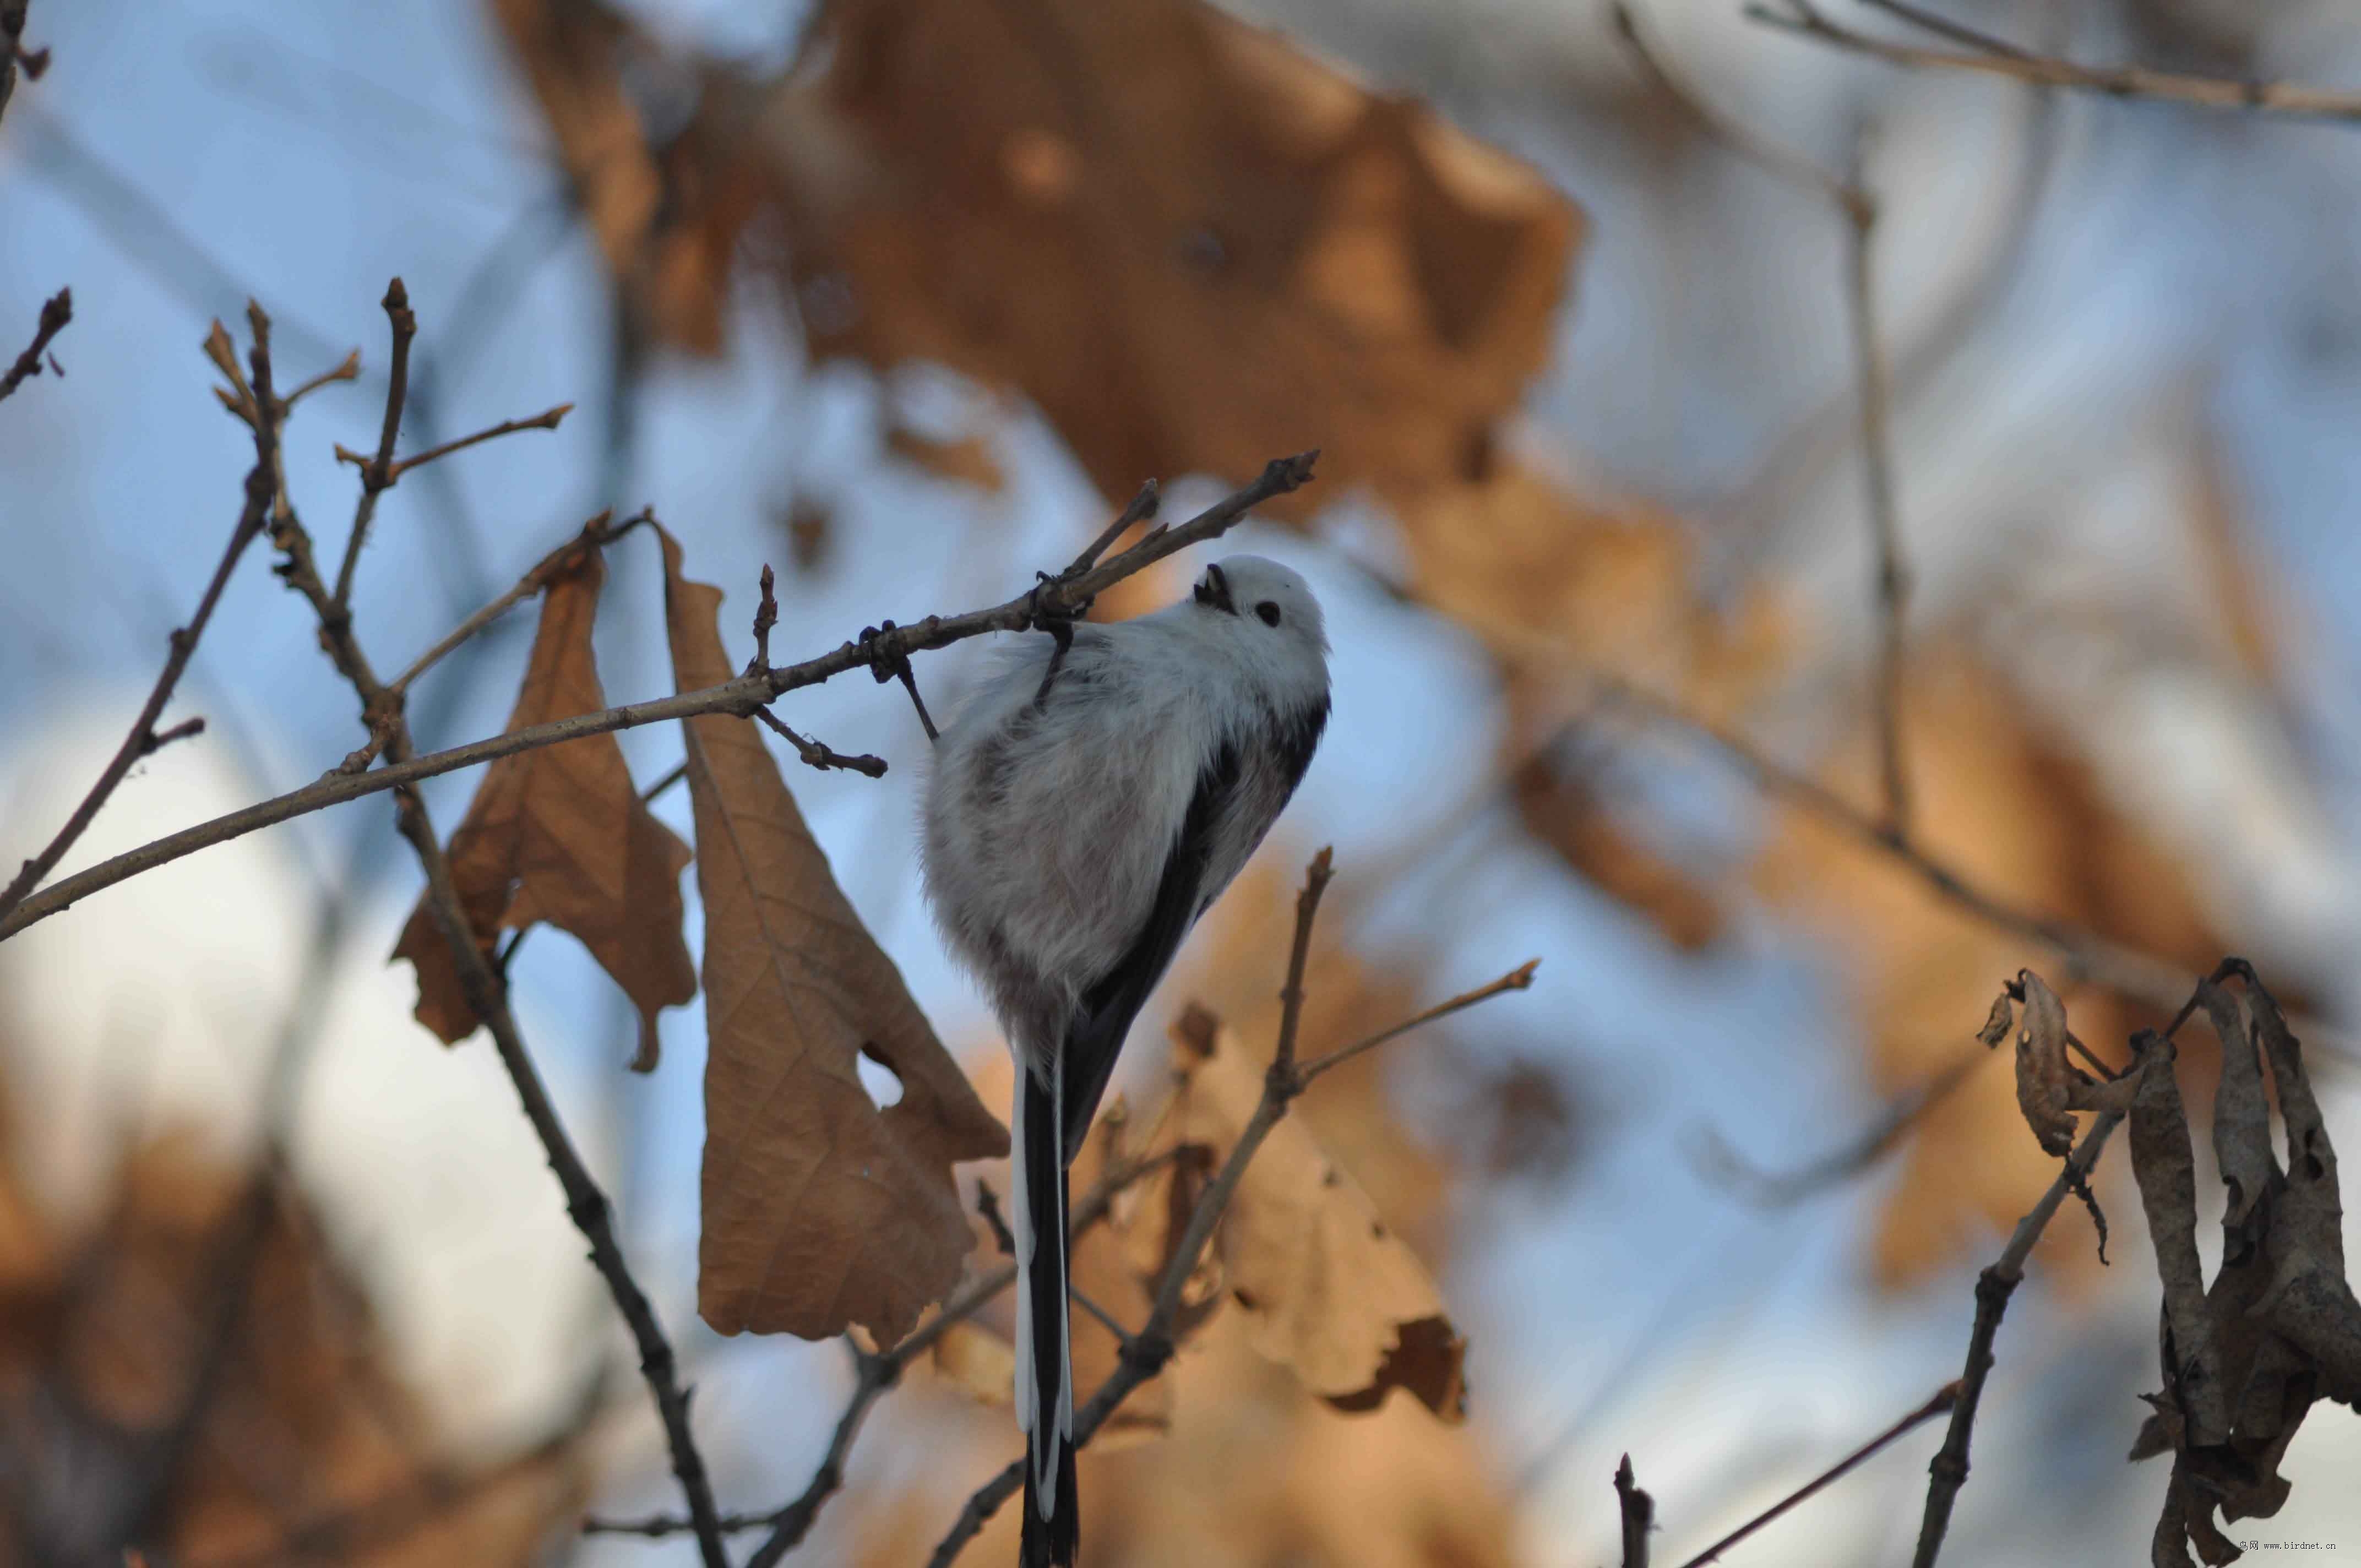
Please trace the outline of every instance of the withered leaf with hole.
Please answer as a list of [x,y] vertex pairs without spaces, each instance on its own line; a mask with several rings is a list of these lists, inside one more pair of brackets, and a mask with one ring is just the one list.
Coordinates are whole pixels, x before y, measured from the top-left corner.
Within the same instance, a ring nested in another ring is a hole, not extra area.
[[[752,721],[717,713],[683,721],[706,929],[703,971],[708,1029],[699,1269],[699,1312],[720,1333],[785,1332],[818,1339],[860,1323],[882,1344],[898,1341],[956,1281],[972,1238],[950,1174],[953,1162],[1005,1155],[1008,1135],[981,1102],[841,892]],[[664,533],[667,624],[676,687],[683,692],[724,683],[735,675],[717,631],[720,590],[683,577],[679,545]],[[900,1101],[880,1112],[859,1080],[856,1062],[864,1052],[892,1069],[904,1088]]]
[[[1248,1165],[1215,1237],[1224,1291],[1245,1314],[1257,1352],[1292,1369],[1306,1387],[1343,1410],[1374,1409],[1394,1387],[1405,1388],[1446,1422],[1465,1419],[1464,1341],[1454,1328],[1424,1265],[1382,1221],[1360,1188],[1323,1152],[1306,1127],[1292,1117],[1279,1124]],[[1226,1028],[1216,1031],[1211,1054],[1177,1036],[1173,1067],[1179,1079],[1168,1121],[1170,1138],[1210,1149],[1216,1170],[1252,1116],[1263,1088],[1264,1069]]]
[[[631,998],[642,1021],[636,1070],[652,1071],[657,1061],[656,1014],[694,997],[697,975],[684,938],[680,876],[690,849],[654,817],[636,790],[616,736],[605,733],[521,752],[492,762],[447,847],[453,879],[471,927],[489,958],[500,931],[546,921],[576,936]],[[540,622],[509,731],[606,707],[593,652],[592,631],[604,571],[598,551],[585,543],[577,557],[553,569],[544,585]],[[463,992],[450,946],[423,895],[391,956],[413,962],[419,981],[418,1019],[447,1043],[464,1038],[480,1023]]]
[[2066,1058],[2067,1021],[2063,1003],[2039,977],[2027,969],[2019,970],[2019,980],[2025,993],[2025,1010],[2016,1039],[2015,1069],[2019,1107],[2044,1151],[2058,1157],[2070,1154],[2077,1126],[2072,1116],[2067,1113],[2074,1085]]

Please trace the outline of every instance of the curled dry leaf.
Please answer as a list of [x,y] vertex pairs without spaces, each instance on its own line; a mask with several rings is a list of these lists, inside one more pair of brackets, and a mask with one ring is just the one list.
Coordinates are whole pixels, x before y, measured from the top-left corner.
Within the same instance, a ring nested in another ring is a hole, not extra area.
[[[950,1172],[953,1162],[1005,1155],[1008,1135],[983,1104],[842,894],[753,723],[720,713],[684,720],[706,930],[704,970],[708,1030],[698,1310],[721,1333],[785,1332],[819,1339],[861,1323],[882,1343],[895,1343],[957,1280],[972,1236]],[[667,623],[676,685],[682,692],[724,683],[735,674],[718,634],[719,589],[684,578],[678,544],[664,533]],[[889,1068],[904,1088],[900,1101],[880,1112],[857,1076],[863,1054]]]
[[[2155,1235],[2164,1299],[2160,1338],[2163,1387],[2130,1454],[2135,1460],[2170,1451],[2175,1465],[2152,1548],[2157,1563],[2188,1563],[2191,1545],[2209,1564],[2230,1562],[2239,1552],[2214,1522],[2275,1515],[2292,1492],[2278,1467],[2315,1398],[2326,1397],[2361,1409],[2361,1308],[2345,1277],[2335,1162],[2294,1038],[2270,993],[2243,960],[2226,959],[2216,975],[2245,978],[2244,1003],[2211,982],[2198,995],[2221,1035],[2224,1062],[2214,1114],[2217,1158],[2231,1197],[2225,1211],[2223,1260],[2213,1285],[2200,1293],[2192,1154],[2171,1072],[2171,1046],[2143,1036],[2140,1085],[2132,1103],[2134,1168]],[[2288,1133],[2288,1169],[2272,1146],[2259,1064],[2268,1056]]]
[[[576,936],[630,996],[642,1020],[636,1070],[651,1071],[657,1063],[656,1014],[694,997],[697,979],[682,932],[681,873],[690,849],[654,817],[638,794],[616,736],[607,733],[521,752],[492,762],[447,847],[453,879],[477,938],[489,958],[500,931],[546,921]],[[604,573],[598,551],[587,544],[546,577],[536,639],[508,729],[512,730],[606,707],[592,646],[592,630]],[[415,1016],[447,1043],[462,1039],[480,1023],[465,996],[449,944],[423,895],[392,954],[415,965],[420,987]]]
[[2040,977],[2028,970],[2020,970],[2018,979],[2024,992],[2025,1013],[2015,1041],[2016,1088],[2021,1111],[2045,1152],[2062,1158],[2071,1151],[2077,1125],[2067,1111],[2075,1087],[2066,1056],[2067,1022],[2063,1003]]
[[[1406,1389],[1447,1422],[1465,1419],[1464,1342],[1451,1323],[1426,1267],[1385,1223],[1358,1186],[1324,1154],[1307,1129],[1291,1117],[1276,1125],[1244,1175],[1215,1237],[1223,1292],[1243,1311],[1257,1352],[1292,1369],[1306,1387],[1343,1410],[1374,1409],[1395,1387]],[[1178,1080],[1165,1121],[1165,1135],[1184,1146],[1200,1145],[1211,1154],[1203,1168],[1216,1170],[1256,1111],[1265,1073],[1228,1029],[1220,1029],[1208,1054],[1186,1033],[1175,1032],[1174,1070]]]

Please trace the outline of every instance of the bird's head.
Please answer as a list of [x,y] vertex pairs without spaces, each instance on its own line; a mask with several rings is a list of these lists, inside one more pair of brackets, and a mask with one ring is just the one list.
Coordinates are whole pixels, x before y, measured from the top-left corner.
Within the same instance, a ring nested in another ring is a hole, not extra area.
[[1327,643],[1321,608],[1302,577],[1280,563],[1255,555],[1235,555],[1207,565],[1194,586],[1191,598],[1198,614],[1213,616],[1259,661],[1264,659],[1325,691]]

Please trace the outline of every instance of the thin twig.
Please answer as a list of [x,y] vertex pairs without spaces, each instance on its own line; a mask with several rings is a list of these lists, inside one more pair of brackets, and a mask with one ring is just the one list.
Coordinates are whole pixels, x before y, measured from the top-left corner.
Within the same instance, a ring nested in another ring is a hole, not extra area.
[[1303,982],[1308,965],[1312,933],[1318,908],[1333,875],[1332,850],[1323,847],[1308,864],[1304,886],[1299,894],[1295,926],[1286,978],[1279,993],[1282,1012],[1270,1077],[1275,1083],[1295,1076],[1296,1044],[1304,996]]
[[177,740],[194,738],[205,732],[206,721],[202,716],[195,716],[160,731],[152,731],[141,740],[141,756],[147,756]]
[[[336,576],[333,602],[340,610],[348,609],[357,565],[373,519],[379,495],[396,481],[391,455],[407,402],[411,350],[417,326],[401,278],[394,276],[380,304],[387,315],[391,335],[390,372],[378,451],[374,461],[363,460],[362,487],[344,555]],[[340,444],[335,449],[341,459],[347,454]]]
[[993,1234],[995,1246],[1002,1256],[1016,1256],[1016,1247],[1012,1230],[1002,1212],[997,1195],[988,1183],[978,1180],[977,1212]]
[[2214,109],[2248,111],[2288,117],[2347,121],[2361,119],[2361,94],[2310,88],[2287,82],[2235,81],[2126,66],[2092,67],[2034,53],[1954,23],[1941,22],[1908,6],[1865,0],[1895,16],[1971,47],[1967,52],[1917,47],[1859,32],[1833,21],[1807,0],[1780,0],[1780,5],[1748,4],[1743,12],[1749,19],[1905,68],[1967,71],[2120,98],[2147,98]]
[[48,64],[48,50],[25,51],[20,43],[27,15],[28,0],[0,0],[0,114],[4,114],[15,86],[18,60],[24,60],[26,76],[37,80]]
[[[38,318],[36,334],[28,346],[19,355],[5,376],[0,376],[0,400],[11,396],[25,379],[41,373],[43,358],[50,342],[71,321],[72,316],[71,288],[63,288],[44,303]],[[5,48],[5,41],[0,41],[0,48]]]
[[769,635],[778,621],[778,608],[774,590],[775,579],[773,568],[766,563],[760,573],[758,606],[752,627],[757,650],[747,668],[747,673],[768,670],[770,666]]
[[[154,727],[170,699],[243,554],[261,532],[273,492],[278,431],[277,419],[267,417],[258,425],[258,460],[247,477],[244,501],[228,543],[187,627],[171,631],[167,659],[148,698],[120,746],[87,795],[49,844],[27,861],[0,895],[0,923],[7,922],[33,901],[33,890],[78,839],[137,762],[165,742]],[[256,327],[251,356],[257,384],[268,383],[270,372],[268,319],[255,308],[250,313]],[[181,725],[173,734],[192,732]]]
[[1887,831],[1898,844],[1909,842],[1913,809],[1902,724],[1905,612],[1911,583],[1903,553],[1888,415],[1887,372],[1875,312],[1872,261],[1877,204],[1863,187],[1852,181],[1853,199],[1839,203],[1847,222],[1846,287],[1859,403],[1867,507],[1874,559],[1873,596],[1878,609],[1879,641],[1874,710]]
[[1622,1455],[1613,1478],[1619,1503],[1622,1568],[1649,1568],[1649,1533],[1653,1527],[1654,1506],[1652,1495],[1638,1486],[1628,1452]]
[[1075,575],[1089,570],[1127,529],[1138,522],[1154,519],[1160,505],[1160,490],[1156,479],[1149,478],[1123,510],[1093,542],[1082,552],[1069,566],[1068,574]]
[[1302,1065],[1299,1075],[1307,1083],[1337,1067],[1410,1031],[1471,1007],[1504,992],[1529,988],[1541,959],[1535,958],[1486,984],[1448,1000],[1416,1015],[1346,1047],[1333,1050]]
[[1938,1071],[1894,1097],[1866,1128],[1833,1151],[1786,1172],[1766,1171],[1745,1158],[1712,1126],[1701,1127],[1694,1154],[1703,1174],[1736,1190],[1747,1201],[1764,1209],[1786,1208],[1867,1171],[1901,1142],[1903,1135],[1994,1054],[1978,1041],[1973,1043]]
[[645,509],[621,524],[609,527],[610,511],[602,511],[587,522],[579,533],[545,555],[502,594],[477,610],[413,661],[389,685],[390,691],[404,695],[419,677],[523,600],[539,594],[552,577],[572,569],[583,549],[606,547],[642,525],[653,521],[653,510]]
[[309,785],[149,843],[59,882],[0,916],[0,941],[105,887],[205,848],[315,810],[541,746],[704,714],[725,712],[745,717],[777,696],[891,656],[934,650],[988,632],[1021,630],[1031,624],[1043,598],[1063,607],[1087,598],[1169,555],[1228,531],[1256,504],[1309,483],[1316,452],[1274,461],[1257,479],[1177,528],[1158,532],[1071,581],[1054,584],[991,608],[898,627],[863,642],[851,641],[815,658],[703,689],[531,726],[438,752],[412,757],[364,773],[331,773]]
[[1962,1382],[1955,1381],[1938,1390],[1932,1398],[1817,1476],[1683,1563],[1680,1568],[1695,1568],[1718,1560],[1720,1554],[1838,1480],[1917,1426],[1953,1409],[1962,1394]]
[[776,717],[768,707],[757,707],[753,716],[787,740],[795,748],[802,761],[817,770],[825,771],[833,768],[861,773],[872,778],[883,777],[889,769],[882,758],[867,754],[848,756],[803,736]]
[[1897,844],[1909,839],[1911,800],[1903,739],[1904,630],[1910,583],[1902,548],[1888,413],[1887,367],[1877,327],[1872,261],[1879,203],[1857,175],[1839,178],[1806,158],[1749,130],[1710,106],[1664,64],[1625,0],[1611,0],[1610,14],[1623,44],[1655,83],[1713,137],[1742,159],[1828,201],[1846,225],[1845,286],[1873,562],[1872,593],[1878,609],[1879,645],[1873,707],[1884,808],[1884,828]]
[[[501,421],[496,424],[387,464],[382,470],[384,481],[378,488],[389,488],[406,472],[462,450],[508,434],[534,430],[556,430],[575,405],[569,402],[554,407],[532,417]],[[365,477],[379,471],[374,459],[339,444],[334,449],[337,460],[362,467]]]
[[353,382],[360,378],[360,350],[355,349],[337,366],[317,374],[297,387],[281,400],[281,409],[291,411],[312,393],[329,384]]
[[1842,203],[1851,196],[1850,186],[1807,158],[1762,136],[1720,113],[1668,65],[1631,5],[1625,0],[1610,0],[1608,12],[1620,41],[1652,82],[1709,137],[1746,162],[1752,162],[1784,181],[1817,192],[1832,202]]

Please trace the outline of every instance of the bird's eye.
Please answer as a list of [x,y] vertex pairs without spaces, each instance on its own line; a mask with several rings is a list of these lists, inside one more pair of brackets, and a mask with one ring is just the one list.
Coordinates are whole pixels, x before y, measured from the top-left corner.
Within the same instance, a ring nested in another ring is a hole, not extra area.
[[1257,604],[1256,610],[1257,616],[1268,625],[1275,627],[1279,625],[1282,618],[1280,609],[1275,602],[1267,600]]

